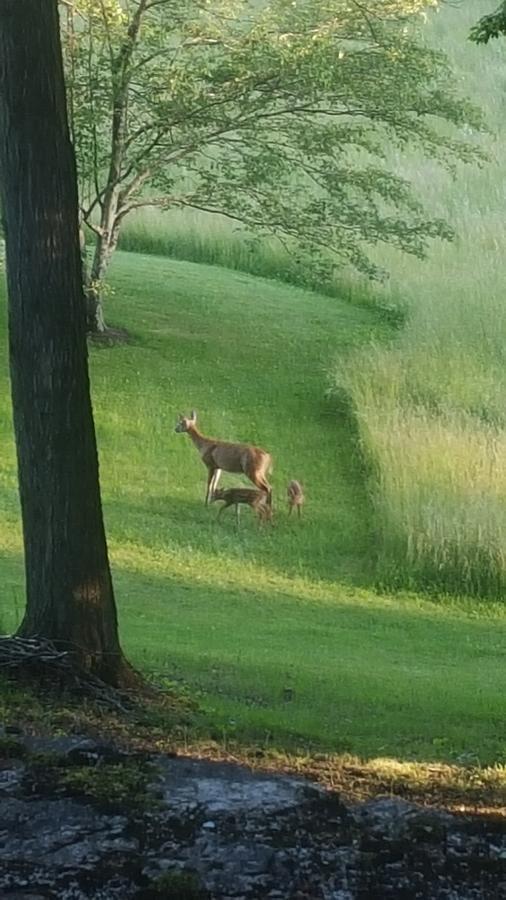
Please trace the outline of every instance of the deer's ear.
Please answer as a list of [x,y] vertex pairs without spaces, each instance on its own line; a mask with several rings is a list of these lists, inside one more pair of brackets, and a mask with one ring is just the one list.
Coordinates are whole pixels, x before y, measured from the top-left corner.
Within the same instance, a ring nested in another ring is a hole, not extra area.
[[195,422],[197,418],[197,414],[195,410],[192,410],[191,413],[191,419],[194,423]]

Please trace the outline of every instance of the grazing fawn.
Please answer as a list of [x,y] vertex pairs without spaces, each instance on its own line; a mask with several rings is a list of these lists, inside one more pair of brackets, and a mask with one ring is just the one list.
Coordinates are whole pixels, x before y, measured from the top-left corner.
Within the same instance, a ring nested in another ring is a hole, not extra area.
[[298,517],[300,518],[302,509],[305,499],[302,486],[298,480],[292,480],[289,484],[287,490],[289,514],[290,516],[295,506],[297,509]]
[[271,493],[272,489],[266,478],[266,474],[271,471],[272,461],[270,454],[262,449],[246,444],[228,442],[204,436],[196,427],[197,418],[196,411],[192,410],[190,417],[180,416],[174,431],[178,433],[187,433],[199,452],[200,456],[208,471],[206,498],[205,502],[207,506],[217,487],[222,470],[231,473],[241,473],[247,476],[257,489],[264,492],[268,495],[268,502],[271,506]]
[[219,489],[214,491],[211,500],[212,502],[220,500],[225,502],[218,512],[218,519],[222,511],[232,505],[235,505],[237,523],[239,523],[239,504],[247,504],[256,512],[260,521],[272,520],[272,508],[270,504],[270,495],[264,491],[247,488],[232,488],[228,489]]

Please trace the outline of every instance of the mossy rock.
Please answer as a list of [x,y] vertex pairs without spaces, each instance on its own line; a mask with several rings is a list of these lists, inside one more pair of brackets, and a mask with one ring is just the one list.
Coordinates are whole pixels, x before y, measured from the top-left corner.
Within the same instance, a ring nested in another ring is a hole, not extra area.
[[153,880],[149,887],[145,889],[137,896],[136,900],[207,900],[209,894],[201,885],[197,875],[192,872],[186,871],[176,871],[165,873]]
[[26,756],[26,749],[23,744],[13,738],[7,737],[0,737],[0,759],[19,759]]

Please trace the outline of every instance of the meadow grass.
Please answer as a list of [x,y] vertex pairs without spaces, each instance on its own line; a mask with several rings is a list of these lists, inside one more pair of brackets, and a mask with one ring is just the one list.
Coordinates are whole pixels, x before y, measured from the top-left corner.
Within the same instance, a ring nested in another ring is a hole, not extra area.
[[342,273],[339,279],[330,278],[326,281],[289,253],[285,245],[274,237],[253,235],[239,224],[232,225],[224,216],[188,209],[175,209],[162,210],[150,207],[133,211],[125,221],[121,231],[120,248],[124,251],[158,255],[223,267],[295,285],[360,306],[379,308],[396,326],[404,320],[404,310],[401,298],[385,297],[374,282],[364,278],[358,278],[356,273]]
[[[377,288],[344,274],[334,283],[319,286],[320,291],[358,304],[378,306],[407,315],[407,323],[395,342],[345,356],[339,346],[329,356],[330,381],[339,395],[345,390],[352,399],[360,432],[362,450],[371,465],[378,543],[378,576],[383,583],[500,597],[506,589],[506,477],[504,463],[506,412],[506,306],[503,301],[506,252],[504,154],[506,127],[503,82],[506,76],[506,41],[497,41],[480,48],[467,41],[470,26],[491,8],[488,0],[441,6],[419,29],[420,38],[447,52],[461,90],[482,108],[491,131],[490,135],[466,134],[490,155],[485,167],[458,165],[454,178],[437,164],[406,149],[387,152],[386,165],[409,179],[431,215],[445,217],[456,228],[457,238],[453,244],[434,243],[428,260],[421,262],[382,246],[374,257],[392,273],[388,285]],[[283,248],[272,239],[249,245],[243,232],[226,220],[203,213],[175,210],[165,213],[144,210],[127,222],[121,239],[125,248],[206,262],[315,287],[309,274],[294,267]]]
[[[412,594],[389,595],[373,589],[376,537],[375,515],[366,489],[354,422],[345,406],[326,396],[328,356],[387,338],[390,332],[378,315],[303,290],[220,269],[138,255],[120,254],[114,265],[110,316],[131,331],[130,345],[91,350],[92,383],[99,442],[104,505],[124,648],[133,662],[145,672],[196,693],[205,715],[201,731],[219,741],[256,742],[264,747],[347,752],[370,758],[497,762],[504,759],[505,607],[454,599],[436,603]],[[261,528],[246,510],[238,531],[231,511],[216,522],[216,508],[204,508],[205,470],[187,436],[173,433],[177,414],[196,407],[204,431],[224,438],[250,440],[270,450],[274,456],[275,528]],[[6,341],[2,333],[0,411],[1,434],[0,616],[6,628],[14,628],[23,612],[21,538],[7,382]],[[307,498],[303,521],[289,520],[283,498],[288,480],[294,477],[304,482]]]
[[477,48],[466,40],[470,25],[490,7],[482,1],[444,10],[431,18],[426,38],[449,53],[463,90],[482,106],[493,132],[487,136],[473,136],[489,154],[489,163],[483,168],[459,166],[454,179],[430,163],[407,153],[391,156],[389,163],[410,179],[432,212],[452,220],[458,235],[454,244],[434,247],[428,262],[418,263],[386,250],[380,258],[392,273],[390,285],[393,297],[402,296],[408,310],[407,323],[392,345],[357,353],[344,366],[340,359],[333,369],[334,386],[351,394],[357,412],[364,452],[374,463],[373,487],[379,534],[379,575],[386,583],[422,585],[440,589],[503,597],[506,589],[506,470],[504,464],[506,445],[506,307],[503,301],[506,237],[504,221],[504,138],[506,134],[503,93],[497,86],[506,75],[506,43]]

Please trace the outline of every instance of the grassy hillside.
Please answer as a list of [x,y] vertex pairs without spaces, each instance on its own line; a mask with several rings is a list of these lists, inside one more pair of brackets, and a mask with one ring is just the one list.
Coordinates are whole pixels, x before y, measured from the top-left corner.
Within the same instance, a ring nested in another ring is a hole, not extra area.
[[[91,363],[105,508],[124,645],[131,659],[144,670],[191,687],[207,713],[207,729],[221,741],[231,736],[275,746],[319,747],[377,757],[494,761],[504,759],[505,611],[500,605],[473,606],[465,602],[432,603],[414,596],[377,594],[371,586],[375,551],[375,521],[365,488],[353,428],[344,410],[325,398],[328,360],[387,335],[384,324],[365,310],[286,286],[215,268],[124,254],[117,259],[112,277],[116,293],[109,312],[133,334],[131,346],[92,350]],[[246,510],[238,532],[230,510],[216,523],[216,509],[204,509],[205,470],[186,436],[173,433],[177,413],[195,406],[204,430],[214,435],[256,441],[274,453],[275,528],[260,529]],[[0,584],[0,615],[4,628],[14,627],[22,612],[23,598],[20,530],[7,388],[6,341],[2,332],[0,382]],[[303,522],[289,521],[283,504],[286,482],[294,476],[305,482],[308,498]]]
[[[488,152],[490,161],[485,167],[459,166],[454,176],[406,149],[387,156],[387,166],[409,178],[430,214],[448,219],[458,232],[454,245],[434,244],[429,260],[420,262],[383,247],[378,250],[378,261],[392,272],[389,285],[374,290],[347,278],[345,284],[327,285],[325,291],[362,303],[407,309],[408,325],[392,346],[358,351],[355,358],[333,368],[333,384],[351,394],[357,411],[362,443],[374,465],[376,477],[372,484],[378,533],[379,573],[385,584],[502,597],[506,589],[506,470],[503,462],[506,450],[506,359],[506,306],[503,299],[506,252],[504,157],[506,130],[504,83],[506,76],[506,40],[479,47],[468,41],[469,28],[491,8],[490,0],[475,0],[461,4],[444,4],[419,24],[419,37],[448,54],[459,88],[482,108],[492,132],[487,136],[467,134]],[[175,211],[165,214],[147,211],[130,220],[122,239],[125,247],[218,264],[291,280],[308,278],[307,273],[296,271],[274,239],[253,250],[229,222],[194,212]]]

